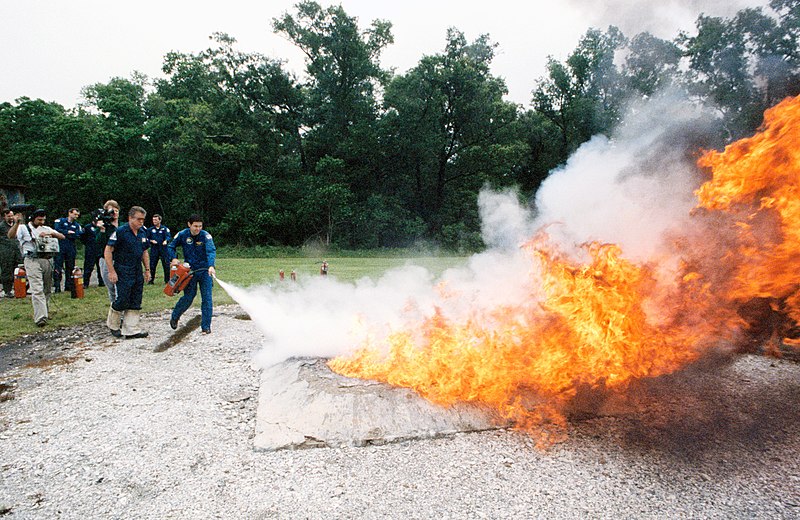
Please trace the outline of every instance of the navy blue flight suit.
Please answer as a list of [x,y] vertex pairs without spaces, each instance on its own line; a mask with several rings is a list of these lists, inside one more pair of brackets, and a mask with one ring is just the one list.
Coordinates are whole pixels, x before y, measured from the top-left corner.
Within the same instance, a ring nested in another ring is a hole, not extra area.
[[68,217],[63,217],[55,221],[54,229],[64,235],[65,239],[59,241],[59,253],[55,256],[54,275],[54,286],[56,294],[61,291],[61,280],[64,279],[64,291],[71,291],[75,288],[72,278],[72,272],[75,266],[76,250],[75,240],[80,237],[83,231],[78,221],[70,222]]
[[170,273],[169,268],[170,257],[166,247],[171,239],[171,234],[168,227],[162,225],[158,227],[151,226],[147,232],[148,239],[150,243],[150,268],[152,277],[151,284],[153,284],[155,279],[155,274],[157,265],[160,259],[163,271],[165,285],[169,280]]
[[142,255],[149,246],[145,231],[141,228],[136,235],[127,223],[119,226],[113,234],[109,237],[107,245],[114,248],[112,256],[114,268],[118,275],[116,286],[117,297],[111,306],[115,311],[141,310],[143,287]]
[[[215,266],[216,250],[212,237],[207,231],[201,229],[197,236],[192,236],[190,228],[186,228],[178,233],[168,245],[168,252],[171,260],[176,257],[176,250],[179,244],[183,250],[184,261],[189,263],[192,270],[202,269]],[[212,299],[213,279],[207,270],[196,271],[184,290],[183,296],[179,299],[174,308],[171,316],[174,321],[178,320],[181,316],[191,305],[196,295],[199,284],[201,295],[201,329],[210,333],[213,310],[213,303]]]
[[99,260],[102,255],[102,252],[97,242],[97,231],[99,230],[92,222],[88,225],[83,227],[83,232],[80,238],[85,247],[83,270],[84,286],[88,288],[93,270],[97,269],[98,286],[102,288],[105,284],[100,273]]

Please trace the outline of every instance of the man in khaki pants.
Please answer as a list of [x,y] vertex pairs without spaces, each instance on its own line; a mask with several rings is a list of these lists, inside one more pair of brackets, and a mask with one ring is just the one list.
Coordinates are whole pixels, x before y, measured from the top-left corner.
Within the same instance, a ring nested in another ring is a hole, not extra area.
[[64,235],[45,225],[46,213],[44,209],[36,209],[31,216],[30,223],[23,225],[24,218],[21,213],[15,214],[15,223],[8,232],[10,236],[13,232],[19,242],[24,260],[24,264],[30,286],[35,321],[36,325],[42,327],[46,325],[49,317],[48,310],[49,301],[53,286],[53,253],[39,253],[35,239],[50,237],[64,240]]

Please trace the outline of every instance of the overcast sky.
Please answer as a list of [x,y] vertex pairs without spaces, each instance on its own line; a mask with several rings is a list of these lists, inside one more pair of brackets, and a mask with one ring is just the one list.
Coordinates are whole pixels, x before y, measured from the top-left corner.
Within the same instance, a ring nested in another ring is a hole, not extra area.
[[[297,0],[227,1],[144,0],[123,2],[104,0],[0,0],[0,63],[2,67],[0,103],[24,96],[58,102],[70,108],[81,100],[80,91],[85,86],[118,77],[129,77],[134,70],[157,78],[164,55],[171,50],[192,53],[208,48],[212,32],[225,32],[237,39],[239,50],[260,53],[288,61],[289,69],[302,76],[303,62],[300,52],[270,29],[272,19],[291,9]],[[646,29],[663,38],[673,38],[679,29],[691,30],[698,14],[730,15],[743,6],[765,5],[768,0],[660,0],[656,1],[614,0],[599,1],[583,0],[484,0],[342,0],[342,4],[349,15],[357,17],[362,28],[377,18],[392,21],[395,43],[385,50],[381,63],[402,73],[415,65],[422,56],[443,51],[447,27],[453,26],[464,32],[469,41],[486,32],[499,46],[492,71],[506,80],[510,100],[527,106],[536,80],[544,74],[547,55],[563,60],[589,27],[606,28],[610,23],[619,26],[629,36]],[[321,0],[323,6],[338,3]]]

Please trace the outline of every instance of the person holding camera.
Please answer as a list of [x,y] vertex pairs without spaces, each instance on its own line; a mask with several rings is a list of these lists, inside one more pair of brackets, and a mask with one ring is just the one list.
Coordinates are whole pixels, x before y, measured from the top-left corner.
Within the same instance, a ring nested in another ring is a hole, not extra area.
[[75,242],[83,233],[82,226],[77,222],[80,212],[78,208],[71,208],[68,212],[68,216],[55,220],[54,229],[65,236],[65,239],[59,241],[60,250],[55,259],[54,272],[54,277],[55,293],[61,292],[61,280],[64,279],[64,292],[73,292],[74,288],[74,282],[72,278],[72,273],[75,266],[75,261],[77,254]]
[[53,269],[52,258],[58,250],[58,242],[52,243],[53,239],[65,239],[64,235],[45,225],[46,213],[44,209],[37,209],[31,214],[29,223],[22,225],[24,218],[22,213],[15,214],[15,222],[9,233],[14,232],[20,245],[31,293],[34,316],[34,321],[38,327],[44,327],[49,319],[48,306],[53,284]]
[[144,283],[149,281],[151,276],[148,250],[149,244],[146,233],[143,228],[146,212],[142,207],[132,206],[128,214],[128,223],[119,226],[109,238],[104,251],[105,262],[108,267],[108,280],[116,285],[116,298],[109,310],[107,324],[113,336],[131,339],[148,337],[148,333],[139,330],[139,323]]
[[116,230],[119,225],[118,221],[119,217],[120,205],[113,199],[105,202],[101,211],[95,211],[94,216],[98,230],[96,234],[98,248],[101,253],[100,262],[100,275],[107,289],[110,302],[111,304],[116,300],[117,294],[115,284],[110,282],[109,277],[109,268],[105,261],[104,251],[110,237]]

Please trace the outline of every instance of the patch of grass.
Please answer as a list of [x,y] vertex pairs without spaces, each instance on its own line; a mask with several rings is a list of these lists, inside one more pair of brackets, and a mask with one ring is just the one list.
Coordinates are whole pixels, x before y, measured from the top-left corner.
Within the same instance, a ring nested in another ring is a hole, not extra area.
[[223,256],[229,258],[271,258],[275,259],[294,258],[319,259],[331,257],[340,258],[394,258],[399,259],[437,257],[446,258],[456,256],[451,252],[446,251],[436,246],[421,243],[418,247],[404,248],[381,248],[361,250],[348,250],[322,246],[316,247],[309,246],[300,248],[283,246],[242,246],[234,245],[218,246],[218,256]]
[[[322,258],[292,257],[268,258],[239,258],[227,257],[220,254],[217,260],[217,274],[221,280],[242,287],[278,283],[280,269],[285,271],[285,283],[290,283],[290,273],[292,269],[296,270],[299,282],[308,277],[318,277]],[[427,268],[437,277],[447,268],[465,264],[465,257],[425,257],[413,258],[391,257],[325,257],[329,264],[329,276],[350,282],[366,277],[376,279],[389,269],[410,263]],[[72,300],[69,293],[54,294],[51,298],[49,325],[44,330],[75,326],[106,318],[109,306],[106,288],[93,286],[85,288],[85,298]],[[22,299],[0,298],[0,345],[23,335],[43,332],[33,323],[33,311],[30,297]],[[162,311],[173,307],[179,297],[168,297],[163,292],[163,279],[159,266],[156,276],[156,285],[146,285],[143,297],[143,312]],[[216,283],[212,294],[216,305],[235,303]],[[193,305],[199,307],[201,299],[198,292]]]

